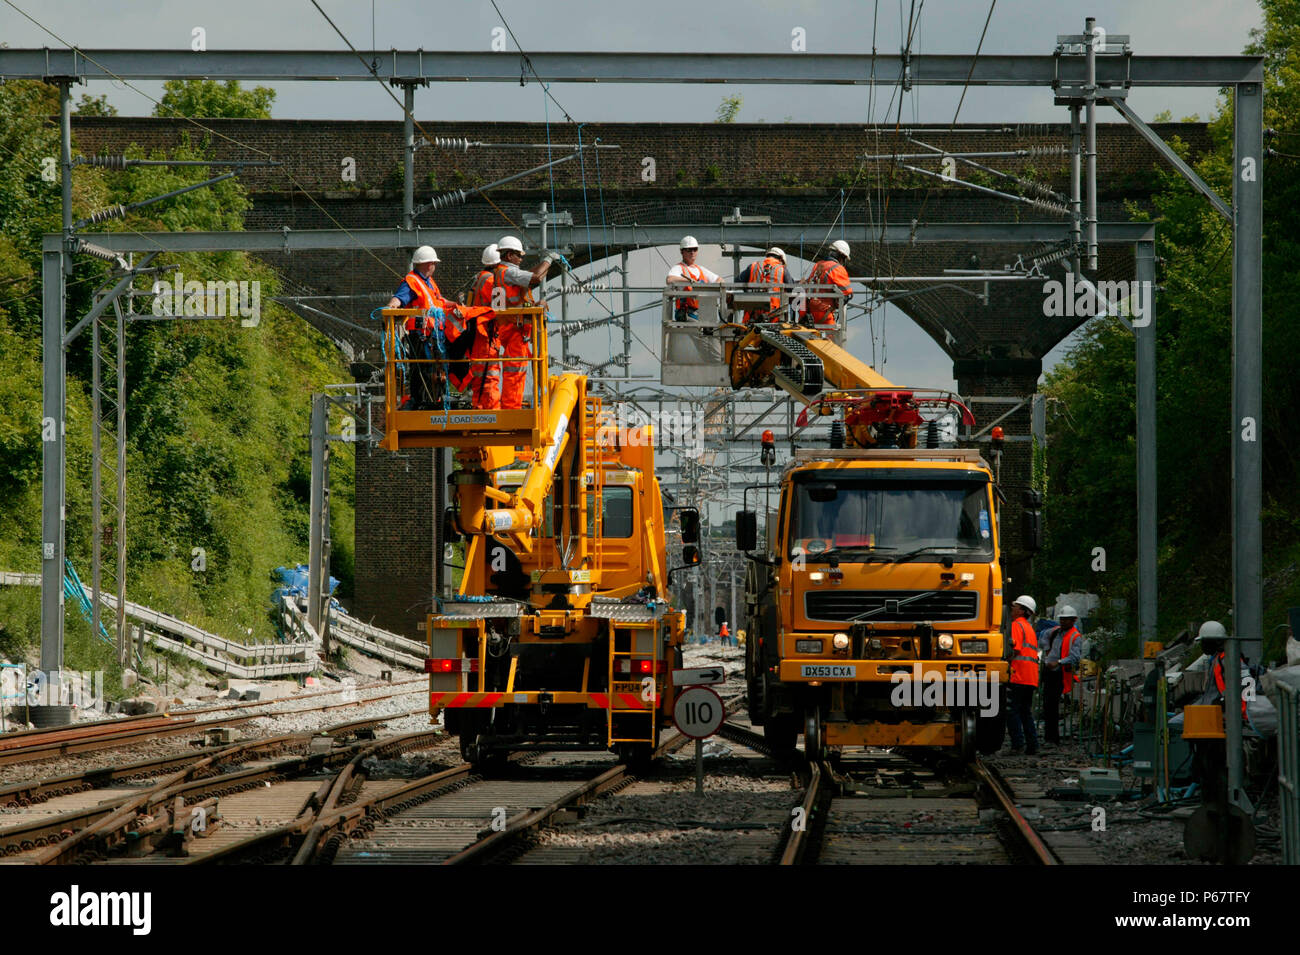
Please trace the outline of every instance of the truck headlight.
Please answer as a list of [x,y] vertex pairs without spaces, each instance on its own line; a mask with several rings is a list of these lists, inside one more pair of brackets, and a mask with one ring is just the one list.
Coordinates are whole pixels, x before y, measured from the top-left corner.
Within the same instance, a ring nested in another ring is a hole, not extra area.
[[953,648],[954,644],[953,636],[950,634],[940,634],[938,637],[938,646],[940,650],[946,651],[950,652]]
[[989,641],[985,639],[983,640],[965,640],[960,643],[961,652],[965,654],[987,654],[989,651]]
[[823,649],[823,641],[819,639],[810,639],[806,640],[796,640],[796,651],[800,653],[807,653],[812,654],[817,653],[821,653]]
[[848,649],[850,644],[849,634],[841,632],[833,634],[832,643],[833,649],[837,651],[844,651]]

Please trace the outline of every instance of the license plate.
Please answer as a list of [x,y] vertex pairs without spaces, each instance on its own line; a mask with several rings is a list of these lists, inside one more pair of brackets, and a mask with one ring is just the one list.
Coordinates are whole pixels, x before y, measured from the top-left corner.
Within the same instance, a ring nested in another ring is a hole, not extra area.
[[805,678],[826,679],[856,679],[856,666],[850,665],[804,664],[801,667],[801,676]]

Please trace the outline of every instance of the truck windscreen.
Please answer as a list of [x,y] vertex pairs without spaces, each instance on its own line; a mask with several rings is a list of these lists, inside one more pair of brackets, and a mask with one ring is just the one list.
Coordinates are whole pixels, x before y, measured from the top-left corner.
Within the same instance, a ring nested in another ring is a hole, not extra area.
[[814,560],[833,551],[853,559],[849,552],[878,552],[883,560],[918,550],[927,559],[939,559],[948,551],[970,560],[992,554],[991,519],[988,482],[968,481],[907,481],[836,478],[795,482],[789,541],[789,556]]

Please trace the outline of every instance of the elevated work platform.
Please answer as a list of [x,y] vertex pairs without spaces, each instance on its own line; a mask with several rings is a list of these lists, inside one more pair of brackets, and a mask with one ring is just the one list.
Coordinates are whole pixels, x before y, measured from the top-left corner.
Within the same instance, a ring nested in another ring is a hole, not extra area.
[[[520,409],[476,407],[472,388],[458,389],[454,382],[469,380],[472,366],[501,363],[502,358],[452,358],[445,331],[435,330],[426,346],[404,330],[406,320],[413,316],[422,321],[425,313],[416,309],[383,309],[385,328],[385,433],[381,446],[391,451],[425,447],[512,446],[538,447],[542,440],[543,410],[548,406],[547,343],[544,306],[496,310],[490,318],[480,319],[480,336],[494,322],[498,332],[510,323],[529,333],[532,355],[510,359],[512,364],[529,366],[529,380]],[[426,407],[416,407],[421,398]]]

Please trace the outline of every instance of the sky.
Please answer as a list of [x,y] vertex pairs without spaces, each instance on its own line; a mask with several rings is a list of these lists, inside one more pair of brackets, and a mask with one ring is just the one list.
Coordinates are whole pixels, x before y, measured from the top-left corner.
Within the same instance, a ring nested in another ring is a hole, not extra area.
[[[469,2],[394,0],[316,0],[358,49],[490,50],[502,27],[509,25],[508,50],[544,51],[790,52],[794,31],[803,31],[807,53],[899,53],[910,16],[916,24],[912,47],[919,54],[974,54],[991,7],[983,0],[716,0],[705,6],[691,0],[612,0],[599,6],[577,0]],[[1051,122],[1065,118],[1047,90],[971,87],[957,112],[959,88],[915,87],[899,104],[888,87],[719,86],[554,84],[550,91],[564,111],[579,121],[711,122],[724,95],[744,97],[738,121],[873,122],[897,116],[904,122]],[[96,2],[87,0],[0,0],[0,44],[16,47],[156,48],[190,50],[196,29],[202,29],[207,49],[346,49],[345,43],[309,0],[225,0],[219,4],[189,0]],[[1093,16],[1110,35],[1129,34],[1135,54],[1239,54],[1262,19],[1255,0],[1099,0],[1083,5],[1056,0],[995,0],[980,55],[1051,53],[1058,33],[1082,33],[1084,16]],[[417,92],[416,119],[444,123],[460,120],[558,121],[563,117],[535,82],[528,85],[449,84]],[[857,322],[848,342],[860,357],[888,357],[881,370],[894,381],[953,388],[950,360],[905,315],[888,305],[872,330]],[[401,113],[379,83],[295,83],[279,84],[272,114],[278,118],[399,120]],[[1206,89],[1134,90],[1128,103],[1146,119],[1161,110],[1205,118],[1214,110],[1217,91]],[[143,94],[114,82],[95,82],[84,91],[106,96],[122,115],[148,115],[154,104]],[[657,284],[676,257],[675,249],[661,249],[632,255],[632,284]],[[637,375],[653,367],[645,352],[658,350],[657,312],[651,310],[637,317]],[[609,344],[603,332],[575,341],[575,351],[598,353]],[[722,272],[718,250],[705,248],[700,261]],[[1070,345],[1067,339],[1044,362],[1049,369]],[[161,83],[140,83],[144,94],[161,96]],[[59,37],[55,39],[17,11],[23,11]]]

